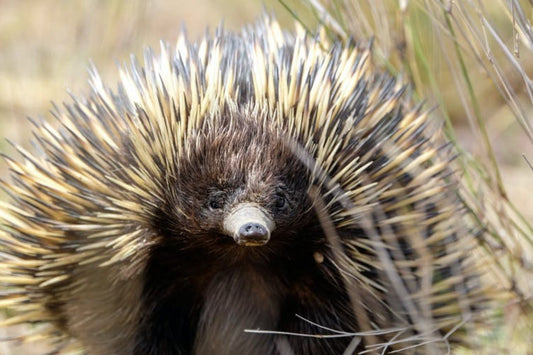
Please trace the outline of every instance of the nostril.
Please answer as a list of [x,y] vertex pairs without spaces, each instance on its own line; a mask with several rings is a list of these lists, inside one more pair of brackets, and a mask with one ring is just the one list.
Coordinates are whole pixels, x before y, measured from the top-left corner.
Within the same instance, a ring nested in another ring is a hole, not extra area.
[[257,223],[247,223],[242,226],[239,230],[239,234],[243,237],[248,238],[258,238],[260,239],[264,237],[268,234],[266,227],[261,224]]
[[239,244],[251,245],[256,244],[263,244],[267,242],[270,236],[267,228],[263,225],[259,223],[251,222],[252,223],[247,223],[241,226],[238,231],[238,240]]

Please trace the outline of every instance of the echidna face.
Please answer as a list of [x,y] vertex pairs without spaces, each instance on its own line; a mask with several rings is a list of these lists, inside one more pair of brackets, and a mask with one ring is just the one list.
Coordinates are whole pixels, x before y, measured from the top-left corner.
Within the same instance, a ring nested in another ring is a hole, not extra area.
[[194,239],[207,239],[206,243],[219,245],[236,244],[240,246],[258,246],[288,238],[301,228],[310,209],[310,203],[307,196],[308,182],[306,170],[279,136],[283,133],[272,128],[259,127],[258,122],[246,121],[238,130],[231,126],[231,121],[218,123],[215,129],[211,126],[203,131],[199,131],[190,137],[188,146],[190,150],[186,158],[180,161],[174,196],[169,201],[169,218],[174,219],[181,228],[182,232]]

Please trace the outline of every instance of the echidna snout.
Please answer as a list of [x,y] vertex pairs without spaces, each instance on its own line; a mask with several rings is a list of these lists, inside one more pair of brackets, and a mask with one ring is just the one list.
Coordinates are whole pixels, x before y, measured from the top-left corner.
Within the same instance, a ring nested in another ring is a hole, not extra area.
[[270,240],[270,236],[275,227],[275,223],[265,210],[259,206],[248,204],[241,204],[236,208],[225,218],[224,225],[224,229],[225,233],[233,238],[237,244],[245,246],[258,246],[266,244]]

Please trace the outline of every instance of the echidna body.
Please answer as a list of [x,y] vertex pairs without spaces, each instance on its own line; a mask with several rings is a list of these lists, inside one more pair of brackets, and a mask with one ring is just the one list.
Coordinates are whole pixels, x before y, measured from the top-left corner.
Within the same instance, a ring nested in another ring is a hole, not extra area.
[[[3,323],[46,322],[53,326],[47,336],[66,344],[72,338],[91,354],[286,354],[341,354],[349,345],[360,348],[380,344],[376,349],[396,349],[424,343],[439,347],[453,337],[439,338],[469,318],[483,295],[468,255],[474,239],[463,220],[453,176],[440,137],[428,128],[428,114],[411,106],[400,83],[373,68],[370,50],[364,46],[330,45],[299,30],[294,36],[281,31],[276,21],[266,18],[259,25],[238,35],[221,31],[194,44],[180,37],[174,51],[163,43],[160,56],[147,51],[142,68],[135,62],[122,72],[118,91],[108,90],[95,72],[91,76],[92,95],[54,111],[59,124],[38,122],[35,132],[41,150],[33,155],[22,150],[22,161],[8,160],[12,173],[4,187],[13,200],[0,209],[2,229],[2,283],[7,289],[1,301],[17,314]],[[336,334],[332,339],[308,336],[313,334]],[[358,346],[353,333],[363,338]]]

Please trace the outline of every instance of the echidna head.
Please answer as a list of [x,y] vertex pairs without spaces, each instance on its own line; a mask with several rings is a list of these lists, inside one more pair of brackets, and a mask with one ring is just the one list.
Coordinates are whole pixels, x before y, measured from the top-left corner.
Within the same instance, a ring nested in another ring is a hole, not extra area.
[[240,246],[259,246],[267,244],[271,239],[282,239],[294,234],[301,228],[310,209],[310,203],[307,196],[308,182],[306,169],[294,155],[287,141],[287,134],[281,134],[280,129],[267,124],[260,126],[257,122],[242,117],[236,118],[237,112],[219,119],[215,119],[192,134],[186,145],[188,151],[178,163],[177,175],[171,184],[174,192],[167,200],[165,215],[169,223],[180,225],[180,235],[187,234],[192,239],[214,245],[236,244]]

